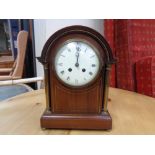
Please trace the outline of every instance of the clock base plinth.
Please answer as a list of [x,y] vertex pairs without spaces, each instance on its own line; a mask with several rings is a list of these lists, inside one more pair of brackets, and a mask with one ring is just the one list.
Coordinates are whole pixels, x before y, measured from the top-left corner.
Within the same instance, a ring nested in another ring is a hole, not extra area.
[[45,111],[41,118],[41,126],[42,128],[53,129],[93,129],[100,130],[105,129],[103,130],[111,129],[112,127],[112,119],[109,113],[107,112],[102,112],[102,114],[54,114],[48,111]]

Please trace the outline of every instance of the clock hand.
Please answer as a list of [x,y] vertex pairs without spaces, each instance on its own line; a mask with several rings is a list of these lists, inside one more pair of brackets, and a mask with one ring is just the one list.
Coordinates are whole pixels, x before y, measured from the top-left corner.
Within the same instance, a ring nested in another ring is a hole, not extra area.
[[77,60],[75,64],[76,67],[79,67],[79,61],[78,63],[79,56],[79,52],[76,52],[76,56]]

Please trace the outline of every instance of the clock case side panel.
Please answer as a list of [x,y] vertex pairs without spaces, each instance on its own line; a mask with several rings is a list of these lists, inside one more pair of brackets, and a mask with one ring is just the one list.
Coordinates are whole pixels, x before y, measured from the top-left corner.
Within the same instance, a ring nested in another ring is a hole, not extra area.
[[44,66],[44,70],[45,80],[44,78],[45,85],[45,89],[46,103],[46,111],[50,111],[52,108],[51,97],[50,93],[51,95],[50,82],[51,84],[51,79],[49,79],[50,75],[49,77],[49,66],[50,65],[46,64]]

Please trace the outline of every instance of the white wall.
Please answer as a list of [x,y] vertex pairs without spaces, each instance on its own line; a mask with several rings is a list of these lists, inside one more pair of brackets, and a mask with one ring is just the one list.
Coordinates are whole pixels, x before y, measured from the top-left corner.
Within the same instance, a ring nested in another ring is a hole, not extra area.
[[[87,26],[96,30],[103,35],[103,19],[69,19],[53,19],[49,20],[50,19],[46,20],[34,20],[34,27],[35,41],[36,57],[41,56],[42,49],[47,39],[54,33],[58,30],[64,27],[74,25],[80,25]],[[37,69],[37,76],[43,76],[44,74],[42,65],[37,61],[37,65],[36,63]]]

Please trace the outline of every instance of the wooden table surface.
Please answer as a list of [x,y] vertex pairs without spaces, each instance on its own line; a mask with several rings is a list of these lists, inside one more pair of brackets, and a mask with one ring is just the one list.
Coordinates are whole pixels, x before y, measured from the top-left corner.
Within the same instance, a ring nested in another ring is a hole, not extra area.
[[155,99],[153,98],[142,95],[136,93],[114,88],[110,88],[110,92],[109,96],[111,100],[108,105],[108,108],[113,120],[112,130],[105,131],[87,130],[46,130],[40,128],[40,118],[45,108],[45,97],[44,90],[40,90],[34,91],[20,95],[5,101],[0,102],[0,134],[58,134],[56,135],[63,134],[70,134],[68,135],[77,134],[83,135],[88,134],[128,134],[155,134]]

